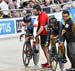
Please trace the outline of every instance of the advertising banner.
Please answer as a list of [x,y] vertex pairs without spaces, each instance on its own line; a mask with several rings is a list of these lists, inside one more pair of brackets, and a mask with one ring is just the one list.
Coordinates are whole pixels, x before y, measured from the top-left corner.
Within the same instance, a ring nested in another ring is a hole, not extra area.
[[17,33],[21,33],[22,32],[21,27],[22,19],[16,19],[16,31]]
[[[2,37],[9,36],[7,37],[11,36],[10,37],[13,35],[16,36],[21,34],[22,33],[22,29],[21,24],[23,21],[22,22],[23,17],[19,17],[21,18],[16,18],[2,19],[0,21],[0,38]],[[64,25],[64,22],[62,18],[62,12],[57,12],[59,13],[54,13],[48,14],[49,17],[54,16],[56,17],[58,21],[61,21]],[[70,14],[70,15],[73,21],[75,22],[75,9],[71,9],[69,10]],[[32,22],[33,23],[35,22],[33,21],[37,19],[34,18],[38,18],[33,16],[32,19],[33,17]]]
[[0,35],[5,35],[10,34],[14,34],[15,32],[14,20],[10,20],[6,19],[8,20],[0,20]]

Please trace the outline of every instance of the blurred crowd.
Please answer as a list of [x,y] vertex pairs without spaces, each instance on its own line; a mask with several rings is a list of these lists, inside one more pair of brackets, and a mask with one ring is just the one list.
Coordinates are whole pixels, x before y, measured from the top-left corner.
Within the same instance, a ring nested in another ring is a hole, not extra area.
[[17,1],[19,0],[0,0],[0,19],[3,18],[17,17],[25,16],[27,13],[30,13],[31,15],[32,11],[31,11],[34,5],[37,4],[41,5],[43,11],[44,11],[48,13],[60,12],[61,10],[75,8],[75,0],[20,0],[20,2]]

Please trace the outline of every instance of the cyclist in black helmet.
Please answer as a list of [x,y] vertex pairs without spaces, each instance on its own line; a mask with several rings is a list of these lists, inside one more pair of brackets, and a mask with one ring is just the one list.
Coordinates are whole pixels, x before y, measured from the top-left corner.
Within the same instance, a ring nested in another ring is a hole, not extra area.
[[33,26],[32,19],[30,15],[27,15],[27,16],[23,18],[23,22],[24,22],[27,28],[27,33],[33,34]]
[[[23,17],[23,23],[24,21],[23,26],[25,27],[24,30],[26,30],[25,33],[24,33],[20,35],[20,39],[21,41],[21,37],[26,33],[26,34],[30,34],[34,36],[35,37],[38,25],[37,18],[35,16],[33,17],[30,15],[25,15],[27,16]],[[39,38],[36,38],[35,41],[37,46],[38,46],[39,42]],[[35,50],[38,54],[38,50],[39,49]],[[36,47],[36,48],[37,48],[38,47]]]
[[[22,24],[25,28],[24,27],[24,32],[26,29],[26,33],[32,34],[33,36],[33,26],[32,19],[31,15],[25,15],[27,16],[23,17],[23,24]],[[24,33],[20,35],[20,40],[21,38],[24,34]]]
[[50,38],[51,47],[53,48],[55,43],[54,42],[55,40],[59,38],[61,42],[60,47],[61,47],[61,51],[63,55],[62,62],[65,63],[67,62],[65,54],[65,49],[64,42],[64,38],[65,37],[61,36],[61,33],[63,28],[63,24],[54,17],[51,18],[51,23],[48,27],[52,28],[51,29],[51,33]]

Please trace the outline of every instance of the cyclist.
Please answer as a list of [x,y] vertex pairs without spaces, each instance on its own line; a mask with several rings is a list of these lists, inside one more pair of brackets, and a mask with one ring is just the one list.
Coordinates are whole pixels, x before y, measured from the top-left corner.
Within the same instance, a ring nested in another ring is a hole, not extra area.
[[[31,22],[32,18],[31,20],[31,15],[25,15],[27,16],[23,17],[23,21],[22,26],[26,27],[25,28],[23,30],[25,31],[25,29],[26,28],[27,31],[26,32],[27,33],[33,34],[33,23]],[[21,38],[24,34],[23,34],[19,37]]]
[[[27,16],[23,17],[23,21],[22,25],[24,26],[24,30],[23,28],[24,33],[20,35],[20,39],[21,41],[21,36],[22,38],[25,33],[28,34],[34,35],[34,37],[36,36],[37,26],[38,28],[38,23],[35,16],[33,17],[30,15],[25,15]],[[36,42],[35,39],[34,40],[36,43],[36,47],[35,52],[38,53],[39,51],[38,46],[39,48],[39,38],[36,38]],[[28,39],[27,37],[26,40]],[[26,31],[25,32],[25,30],[26,30]]]
[[40,34],[41,46],[42,48],[44,53],[47,60],[47,63],[43,64],[42,63],[42,67],[46,68],[50,68],[51,67],[50,63],[50,59],[49,50],[47,46],[46,46],[47,32],[45,28],[46,25],[49,19],[48,15],[44,12],[42,11],[40,6],[38,5],[34,5],[33,8],[33,13],[38,16],[38,28],[37,33],[35,38],[37,38]]
[[73,22],[71,18],[70,19],[70,15],[69,11],[65,10],[62,12],[62,16],[64,21],[64,27],[62,33],[62,34],[65,38],[67,42],[67,54],[69,58],[71,63],[71,67],[74,68],[75,68],[75,36],[73,34],[72,30]]
[[58,40],[58,37],[61,42],[59,45],[62,53],[63,54],[62,63],[66,63],[67,62],[65,54],[65,52],[64,39],[62,35],[61,37],[61,33],[63,28],[63,24],[59,21],[56,21],[58,20],[54,17],[52,17],[51,20],[51,27],[50,25],[51,30],[50,41],[51,47],[54,48],[55,43],[54,43],[57,38]]

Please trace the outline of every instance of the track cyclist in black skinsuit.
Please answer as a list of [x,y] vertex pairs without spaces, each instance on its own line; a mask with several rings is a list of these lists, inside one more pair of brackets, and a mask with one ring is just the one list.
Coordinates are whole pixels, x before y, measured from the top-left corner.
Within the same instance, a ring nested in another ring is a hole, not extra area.
[[62,28],[63,30],[63,25],[60,21],[56,21],[58,20],[54,17],[52,17],[51,20],[50,29],[51,29],[50,42],[52,48],[53,48],[55,43],[54,42],[55,40],[59,38],[61,42],[60,45],[61,48],[60,48],[63,55],[62,62],[62,63],[66,63],[67,62],[65,54],[65,49],[64,42],[64,38],[65,37],[61,36]]

